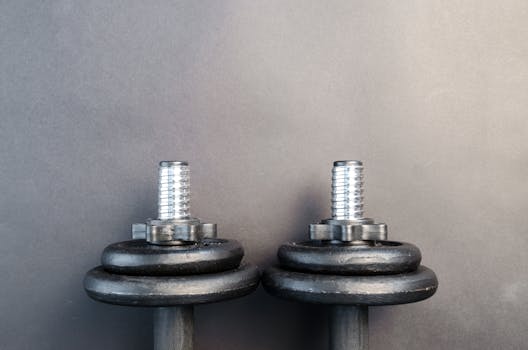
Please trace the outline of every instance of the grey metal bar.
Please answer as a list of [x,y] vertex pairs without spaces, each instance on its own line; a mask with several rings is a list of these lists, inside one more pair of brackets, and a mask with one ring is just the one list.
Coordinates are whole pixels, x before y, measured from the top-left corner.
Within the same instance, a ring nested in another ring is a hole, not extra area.
[[193,331],[194,325],[193,306],[188,306],[166,307],[159,307],[155,309],[153,326],[154,330],[154,350],[193,350]]
[[368,350],[368,306],[357,306],[335,305],[330,310],[330,335],[329,350]]

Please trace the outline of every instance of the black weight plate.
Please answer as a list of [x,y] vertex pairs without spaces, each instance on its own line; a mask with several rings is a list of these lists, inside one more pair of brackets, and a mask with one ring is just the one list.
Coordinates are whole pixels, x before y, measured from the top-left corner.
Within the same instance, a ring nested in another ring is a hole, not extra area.
[[378,241],[363,245],[354,245],[343,243],[334,243],[319,241],[306,241],[295,243],[288,243],[281,246],[278,251],[279,262],[283,268],[293,270],[327,274],[360,275],[382,275],[409,272],[416,270],[421,262],[421,253],[417,247],[408,243],[389,241]]
[[160,276],[201,274],[206,273],[212,273],[234,269],[240,264],[244,254],[242,246],[236,240],[214,239],[206,239],[198,243],[172,246],[165,246],[149,244],[144,240],[133,240],[114,243],[104,249],[101,260],[103,267],[111,273],[147,276],[156,275]]
[[285,270],[277,267],[271,267],[265,271],[262,281],[264,287],[270,294],[284,298],[304,302],[326,304],[379,305],[390,305],[416,302],[430,297],[436,292],[438,281],[434,272],[426,267],[420,266],[416,271],[402,274],[362,276],[352,276],[304,273]]
[[192,304],[209,303],[243,296],[252,292],[257,288],[259,281],[259,272],[255,266],[245,264],[235,269],[218,273],[177,276],[132,276],[108,273],[102,266],[94,268],[87,273],[84,280],[84,287],[88,295],[95,300],[112,304],[132,306],[168,306]]

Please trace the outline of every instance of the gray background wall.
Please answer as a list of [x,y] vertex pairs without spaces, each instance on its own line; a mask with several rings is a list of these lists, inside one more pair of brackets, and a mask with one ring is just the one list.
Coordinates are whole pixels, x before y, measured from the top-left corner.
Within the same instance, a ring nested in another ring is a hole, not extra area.
[[[329,216],[330,167],[335,158],[363,159],[366,166],[366,213],[389,223],[391,238],[415,243],[421,248],[425,264],[436,270],[442,286],[432,299],[411,305],[371,309],[371,349],[525,349],[528,342],[527,216],[528,202],[528,2],[524,1],[176,1],[0,1],[0,233],[0,349],[147,349],[151,341],[149,310],[106,306],[89,300],[82,290],[83,273],[96,264],[105,245],[129,238],[129,225],[156,214],[156,164],[162,159],[188,159],[192,168],[192,213],[218,223],[222,236],[239,240],[246,246],[247,260],[265,267],[272,263],[280,242],[305,238],[309,223]],[[197,349],[324,349],[323,318],[320,309],[277,300],[260,291],[246,298],[197,308]]]

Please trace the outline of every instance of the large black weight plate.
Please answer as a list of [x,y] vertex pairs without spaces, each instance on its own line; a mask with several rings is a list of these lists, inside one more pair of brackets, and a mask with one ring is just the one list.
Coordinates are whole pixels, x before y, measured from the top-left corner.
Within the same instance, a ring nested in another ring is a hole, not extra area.
[[303,302],[329,304],[376,305],[390,305],[416,302],[430,297],[436,292],[438,281],[434,272],[427,267],[421,266],[416,271],[409,273],[388,275],[352,276],[304,273],[285,270],[275,267],[271,267],[265,271],[262,281],[264,287],[269,293],[279,297]]
[[307,241],[295,243],[287,243],[281,246],[278,251],[279,262],[283,268],[316,273],[352,275],[361,275],[394,274],[415,271],[421,262],[421,253],[417,247],[408,243],[389,241],[383,241],[371,242],[367,245],[354,245],[343,243],[334,243],[318,241]]
[[101,266],[94,268],[87,273],[84,280],[84,287],[88,295],[92,298],[99,301],[112,304],[132,306],[167,306],[208,303],[239,297],[250,293],[257,288],[259,281],[259,272],[255,266],[244,264],[236,269],[218,273],[182,276],[135,276],[112,274],[108,272]]
[[146,276],[155,275],[184,275],[212,273],[234,269],[240,264],[244,254],[242,246],[236,240],[214,239],[204,239],[203,241],[192,244],[173,246],[164,246],[150,244],[144,240],[133,240],[114,243],[104,249],[101,260],[103,267],[111,273]]

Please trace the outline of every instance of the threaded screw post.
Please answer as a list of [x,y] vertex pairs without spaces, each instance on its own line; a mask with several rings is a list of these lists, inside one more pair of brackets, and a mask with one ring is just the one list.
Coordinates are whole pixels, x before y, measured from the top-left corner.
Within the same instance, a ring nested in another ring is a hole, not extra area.
[[332,218],[336,220],[358,220],[363,219],[363,165],[361,161],[351,160],[339,161],[334,162],[332,172]]
[[188,162],[183,161],[163,161],[159,163],[158,190],[158,218],[161,220],[184,220],[190,218],[190,174]]

